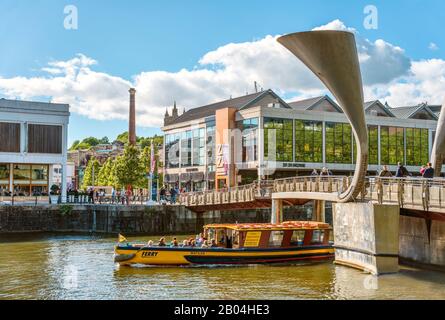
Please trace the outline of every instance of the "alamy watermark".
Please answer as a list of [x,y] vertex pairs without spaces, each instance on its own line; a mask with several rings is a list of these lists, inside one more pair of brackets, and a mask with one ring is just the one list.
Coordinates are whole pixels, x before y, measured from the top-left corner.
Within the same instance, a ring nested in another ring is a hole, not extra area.
[[63,285],[62,283],[63,288],[68,290],[70,289],[74,289],[78,288],[78,271],[76,267],[72,265],[71,265],[64,267],[63,280]]
[[65,16],[63,24],[65,29],[68,30],[77,30],[78,28],[78,8],[74,5],[68,5],[64,7],[64,11]]
[[370,30],[374,29],[374,30],[378,29],[378,10],[376,6],[374,5],[367,5],[364,9],[363,13],[366,15],[363,22],[363,25],[365,29]]

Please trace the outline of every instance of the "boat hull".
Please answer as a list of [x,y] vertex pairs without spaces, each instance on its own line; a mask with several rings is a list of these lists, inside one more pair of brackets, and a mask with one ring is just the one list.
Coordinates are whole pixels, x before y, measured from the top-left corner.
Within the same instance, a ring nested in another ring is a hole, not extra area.
[[319,246],[288,248],[258,249],[244,249],[202,248],[181,248],[159,247],[143,247],[139,248],[131,246],[116,246],[115,251],[115,261],[121,265],[132,265],[136,264],[151,265],[239,265],[258,264],[281,263],[290,263],[307,260],[328,260],[334,258],[334,248],[331,246]]

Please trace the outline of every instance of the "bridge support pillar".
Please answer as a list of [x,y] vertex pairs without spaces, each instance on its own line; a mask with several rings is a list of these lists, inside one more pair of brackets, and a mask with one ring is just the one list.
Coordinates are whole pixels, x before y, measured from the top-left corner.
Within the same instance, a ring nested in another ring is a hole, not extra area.
[[363,270],[371,273],[375,275],[398,272],[399,268],[398,262],[399,254],[399,213],[400,209],[398,205],[383,205],[372,203],[335,203],[333,206],[333,219],[335,254],[335,263],[345,265]]
[[323,200],[314,200],[314,202],[312,218],[313,221],[323,222],[327,221],[325,219],[325,201]]
[[283,220],[283,201],[278,199],[277,200],[273,199],[272,201],[271,216],[271,223],[281,223]]

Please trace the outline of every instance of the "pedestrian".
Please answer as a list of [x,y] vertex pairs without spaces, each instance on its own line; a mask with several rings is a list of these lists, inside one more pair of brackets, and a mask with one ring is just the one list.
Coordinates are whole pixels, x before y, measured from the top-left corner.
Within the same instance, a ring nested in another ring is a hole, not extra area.
[[402,178],[403,177],[409,176],[410,174],[407,169],[403,166],[401,162],[398,162],[398,167],[396,173],[396,177]]
[[314,168],[311,174],[311,176],[318,176],[319,175],[317,170],[315,169]]
[[325,167],[323,167],[320,173],[320,176],[328,176],[329,174],[328,169]]
[[423,174],[423,177],[426,178],[430,179],[434,178],[434,169],[432,168],[432,164],[430,163],[428,163],[426,168]]
[[422,165],[420,169],[420,175],[423,176],[425,169],[426,171],[426,166],[424,165]]
[[165,187],[163,185],[160,191],[160,198],[161,202],[164,202],[165,201],[166,191]]
[[388,170],[388,166],[386,165],[385,164],[382,168],[381,172],[379,173],[379,177],[392,177],[392,173]]
[[172,204],[176,203],[176,192],[175,188],[172,187],[170,190],[170,200],[171,204]]

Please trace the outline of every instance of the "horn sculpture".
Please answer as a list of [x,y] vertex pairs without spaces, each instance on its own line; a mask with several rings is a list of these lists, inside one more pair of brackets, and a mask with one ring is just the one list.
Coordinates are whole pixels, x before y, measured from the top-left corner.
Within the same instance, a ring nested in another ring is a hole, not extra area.
[[365,118],[362,81],[355,39],[353,33],[341,31],[311,31],[291,34],[278,38],[278,42],[285,47],[298,58],[321,80],[334,96],[351,124],[357,146],[357,159],[355,171],[352,182],[347,190],[338,196],[337,202],[349,202],[357,198],[364,185],[368,163],[368,136]]
[[445,157],[445,101],[442,106],[437,126],[434,144],[433,146],[431,162],[434,169],[435,176],[439,177],[441,173],[442,167]]

